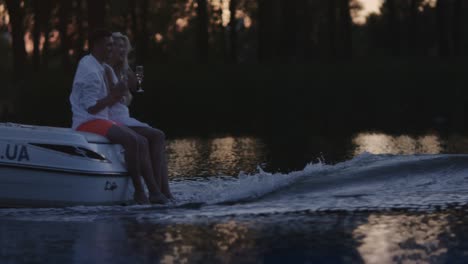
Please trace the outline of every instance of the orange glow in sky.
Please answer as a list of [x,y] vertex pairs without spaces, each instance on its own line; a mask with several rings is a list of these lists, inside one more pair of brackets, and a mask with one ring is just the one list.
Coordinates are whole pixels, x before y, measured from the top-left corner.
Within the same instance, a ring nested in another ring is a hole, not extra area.
[[[366,22],[366,20],[367,16],[373,13],[380,14],[380,8],[383,2],[383,0],[360,0],[361,3],[363,8],[358,14],[358,17],[355,17],[354,20],[355,23],[362,24]],[[424,0],[423,4],[426,5],[431,5],[429,6],[435,7],[437,1],[435,0]]]
[[363,14],[378,13],[383,2],[383,0],[361,0],[361,1],[363,5]]
[[366,22],[366,20],[367,16],[373,13],[375,13],[379,14],[380,12],[380,8],[383,2],[383,0],[359,0],[362,4],[363,9],[358,13],[358,17],[355,17],[354,20],[355,23],[362,24]]

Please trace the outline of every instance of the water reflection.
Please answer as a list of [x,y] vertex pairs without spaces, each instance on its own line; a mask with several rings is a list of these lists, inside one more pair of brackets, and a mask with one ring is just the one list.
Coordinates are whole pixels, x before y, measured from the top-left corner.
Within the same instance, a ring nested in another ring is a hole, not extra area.
[[0,263],[369,263],[467,263],[467,252],[468,215],[466,209],[433,212],[394,212],[390,213],[374,212],[332,212],[283,214],[243,217],[228,217],[213,219],[199,218],[194,222],[166,222],[159,217],[138,216],[113,219],[108,221],[77,222],[0,221]]
[[366,152],[373,154],[438,154],[442,152],[442,146],[440,138],[435,135],[427,135],[419,137],[412,137],[407,135],[393,136],[381,133],[361,133],[353,138],[352,142],[356,146],[352,155],[356,156]]
[[201,163],[200,157],[201,157],[199,149],[201,144],[200,140],[194,139],[176,139],[168,142],[167,150],[168,154],[168,162],[169,176],[175,177],[189,175],[196,169],[197,164]]
[[421,136],[399,135],[395,136],[383,133],[371,133],[363,132],[354,136],[338,138],[308,137],[291,138],[284,142],[278,139],[272,140],[253,137],[223,137],[207,139],[203,138],[190,138],[170,140],[167,147],[169,158],[169,174],[172,179],[226,175],[235,176],[241,172],[252,173],[256,172],[259,165],[269,171],[280,171],[289,172],[293,170],[301,170],[307,163],[314,162],[319,158],[331,164],[347,160],[366,152],[373,154],[411,155],[416,154],[456,154],[468,152],[468,138],[457,135],[442,138],[436,134],[428,134]]
[[210,143],[210,152],[208,158],[208,163],[219,168],[219,164],[224,164],[224,168],[229,171],[233,169],[238,163],[237,161],[240,157],[236,155],[234,151],[235,139],[231,137],[221,138],[213,139]]
[[448,214],[410,215],[379,215],[373,214],[368,217],[368,222],[357,227],[353,232],[353,236],[362,243],[357,249],[365,262],[371,264],[375,263],[382,264],[400,262],[405,262],[416,260],[415,263],[431,263],[446,254],[448,250],[444,244],[440,239],[441,235],[450,232],[448,219]]
[[218,235],[220,239],[216,244],[221,251],[226,251],[230,250],[233,245],[237,243],[242,242],[246,240],[246,236],[248,232],[248,227],[243,224],[233,220],[227,222],[214,225],[214,230]]
[[168,165],[170,177],[183,177],[204,176],[227,175],[237,175],[240,171],[251,172],[255,171],[257,166],[264,162],[265,158],[265,149],[264,145],[260,139],[248,137],[222,137],[224,138],[204,139],[178,139],[169,141],[167,149],[169,157]]
[[[164,241],[166,244],[173,245],[172,247],[168,247],[166,253],[162,256],[161,263],[189,263],[189,261],[198,260],[191,257],[194,249],[192,245],[188,244],[183,244],[184,239],[183,235],[187,234],[186,232],[182,233],[183,230],[181,230],[176,227],[174,228],[172,227],[165,232],[165,237]],[[187,233],[190,234],[190,232]]]
[[452,135],[447,138],[445,146],[446,148],[446,152],[449,153],[468,153],[468,138],[460,135]]
[[149,223],[128,223],[127,226],[129,239],[131,246],[136,252],[140,252],[144,259],[151,260],[150,263],[237,263],[240,256],[245,256],[242,261],[253,263],[258,256],[255,252],[255,241],[252,237],[255,233],[250,225],[241,221],[228,220],[214,223],[196,226],[188,224],[174,224],[167,226]]

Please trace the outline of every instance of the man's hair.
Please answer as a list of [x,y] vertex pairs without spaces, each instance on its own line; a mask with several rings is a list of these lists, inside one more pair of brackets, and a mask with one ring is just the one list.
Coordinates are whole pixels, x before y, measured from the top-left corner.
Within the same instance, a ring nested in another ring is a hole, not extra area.
[[92,50],[96,43],[104,39],[104,38],[111,37],[113,33],[105,29],[96,29],[89,34],[88,43],[90,52]]

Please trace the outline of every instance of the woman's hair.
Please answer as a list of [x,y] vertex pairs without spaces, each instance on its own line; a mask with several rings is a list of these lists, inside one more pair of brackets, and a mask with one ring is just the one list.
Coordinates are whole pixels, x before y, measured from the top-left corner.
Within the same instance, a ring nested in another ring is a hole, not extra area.
[[[127,72],[130,68],[128,61],[128,56],[132,49],[130,42],[127,36],[119,32],[115,32],[113,33],[112,34],[112,38],[115,40],[120,39],[124,41],[125,48],[126,50],[124,59],[121,66],[122,66],[119,73],[116,72],[117,76],[121,76],[121,74],[127,74]],[[131,104],[132,97],[131,93],[127,92],[129,93],[124,97],[125,102],[124,102],[127,106]]]
[[132,49],[130,42],[127,36],[123,34],[120,32],[116,32],[112,33],[112,38],[115,40],[119,39],[123,40],[125,45],[126,51],[122,67],[122,71],[126,71],[129,69],[128,56]]

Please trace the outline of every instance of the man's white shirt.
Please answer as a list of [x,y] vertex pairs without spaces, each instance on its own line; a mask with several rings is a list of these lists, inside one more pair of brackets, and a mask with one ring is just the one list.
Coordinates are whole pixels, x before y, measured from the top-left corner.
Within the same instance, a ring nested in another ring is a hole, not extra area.
[[107,107],[94,115],[89,113],[87,109],[95,105],[97,101],[107,96],[107,89],[104,77],[104,68],[102,64],[97,61],[95,57],[90,54],[83,57],[80,61],[74,78],[72,90],[70,97],[70,101],[73,115],[72,120],[72,128],[75,129],[85,122],[97,119],[102,119],[109,120],[109,110]]

